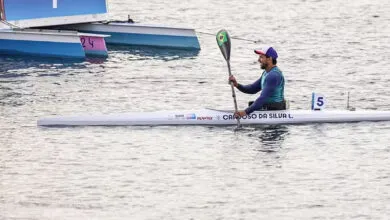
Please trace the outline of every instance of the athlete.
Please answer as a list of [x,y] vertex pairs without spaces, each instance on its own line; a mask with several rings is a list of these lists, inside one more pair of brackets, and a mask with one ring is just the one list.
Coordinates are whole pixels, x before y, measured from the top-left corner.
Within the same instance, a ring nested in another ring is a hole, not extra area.
[[283,74],[280,69],[276,66],[277,62],[278,55],[274,48],[268,46],[264,46],[261,48],[255,49],[254,52],[259,55],[258,60],[260,67],[264,70],[260,78],[253,83],[248,85],[243,85],[237,82],[236,78],[232,74],[229,78],[229,81],[239,90],[244,93],[251,94],[257,93],[261,91],[260,95],[249,107],[244,110],[237,111],[234,115],[236,118],[245,116],[250,114],[255,111],[266,110],[286,110],[286,103],[284,97],[284,88],[285,82]]

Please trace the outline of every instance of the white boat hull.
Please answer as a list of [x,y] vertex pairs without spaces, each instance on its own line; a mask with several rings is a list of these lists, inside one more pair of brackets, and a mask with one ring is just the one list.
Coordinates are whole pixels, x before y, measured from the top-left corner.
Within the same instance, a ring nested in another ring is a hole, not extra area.
[[[229,111],[208,109],[200,110],[170,111],[164,111],[132,113],[127,113],[107,115],[101,115],[93,116],[89,115],[81,116],[62,116],[38,119],[38,126],[141,126],[148,125],[152,126],[163,125],[237,125],[237,120],[233,118],[233,111]],[[346,110],[340,111],[322,111],[300,110],[287,110],[283,111],[261,111],[255,112],[240,119],[241,124],[246,125],[263,125],[286,124],[324,123],[339,123],[369,121],[390,121],[390,111],[350,111]]]

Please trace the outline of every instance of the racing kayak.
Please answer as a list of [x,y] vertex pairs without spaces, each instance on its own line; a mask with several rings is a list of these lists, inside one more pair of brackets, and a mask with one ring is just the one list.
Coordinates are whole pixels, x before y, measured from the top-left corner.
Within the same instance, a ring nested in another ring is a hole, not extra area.
[[[171,125],[236,125],[237,121],[233,116],[233,110],[200,109],[201,110],[166,111],[144,112],[138,112],[90,116],[92,115],[66,116],[62,116],[43,118],[37,121],[38,126],[148,126]],[[321,111],[309,110],[284,110],[280,111],[256,111],[249,115],[242,117],[240,121],[242,125],[271,125],[294,124],[319,123],[340,123],[370,121],[390,121],[390,111],[385,111],[363,110],[358,111],[344,110],[325,110]]]

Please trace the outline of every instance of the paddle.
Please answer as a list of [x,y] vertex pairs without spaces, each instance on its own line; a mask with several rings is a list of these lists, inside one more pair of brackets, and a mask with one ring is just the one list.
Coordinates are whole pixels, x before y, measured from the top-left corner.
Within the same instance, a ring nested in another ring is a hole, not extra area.
[[[226,30],[223,29],[219,31],[216,36],[217,43],[221,51],[221,52],[225,59],[227,63],[229,76],[231,76],[230,59],[231,42],[228,34]],[[239,111],[238,110],[236,98],[236,96],[233,83],[231,81],[230,83],[232,91],[232,95],[234,102],[235,112]],[[241,119],[237,118],[237,128],[241,128],[240,120]]]

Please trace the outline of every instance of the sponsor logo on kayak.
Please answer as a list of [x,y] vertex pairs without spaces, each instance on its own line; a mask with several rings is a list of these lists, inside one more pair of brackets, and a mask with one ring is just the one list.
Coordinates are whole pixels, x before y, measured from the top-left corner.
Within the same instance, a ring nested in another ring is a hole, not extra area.
[[[246,119],[250,120],[257,119],[290,119],[294,117],[291,114],[287,113],[259,113],[257,114],[252,114],[241,117],[241,119]],[[222,116],[223,120],[235,120],[233,114],[229,114],[231,115],[224,115]]]
[[188,114],[186,115],[186,119],[192,120],[190,119],[196,119],[196,115],[194,114]]
[[213,117],[209,116],[200,116],[202,117],[197,117],[197,120],[213,120]]
[[178,115],[175,115],[175,119],[184,119],[184,115],[182,114]]
[[191,120],[196,119],[196,115],[194,114],[176,114],[178,115],[174,115],[174,119],[181,120]]

